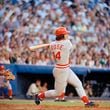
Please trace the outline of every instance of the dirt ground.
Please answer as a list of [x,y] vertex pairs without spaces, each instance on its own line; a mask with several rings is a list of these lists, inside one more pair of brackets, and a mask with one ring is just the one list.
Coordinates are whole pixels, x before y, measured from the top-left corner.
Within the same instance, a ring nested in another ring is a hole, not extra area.
[[98,106],[100,107],[91,108],[87,108],[79,106],[60,106],[52,105],[54,106],[50,105],[40,105],[38,106],[34,104],[0,104],[0,110],[110,110],[110,108],[108,107],[102,107]]
[[14,100],[4,99],[2,100],[0,100],[0,110],[110,110],[110,100],[92,100],[94,101],[98,104],[100,105],[98,107],[90,108],[85,108],[83,103],[79,100],[75,99],[77,100],[73,99],[75,100],[69,100],[65,102],[54,102],[54,100],[46,100],[41,102],[41,105],[36,105],[33,100],[13,99]]

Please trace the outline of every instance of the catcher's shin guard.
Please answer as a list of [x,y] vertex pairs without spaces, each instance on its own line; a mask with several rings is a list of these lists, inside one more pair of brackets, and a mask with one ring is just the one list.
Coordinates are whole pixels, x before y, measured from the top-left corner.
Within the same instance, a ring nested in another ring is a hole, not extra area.
[[9,89],[8,91],[8,95],[9,99],[12,99],[12,89]]

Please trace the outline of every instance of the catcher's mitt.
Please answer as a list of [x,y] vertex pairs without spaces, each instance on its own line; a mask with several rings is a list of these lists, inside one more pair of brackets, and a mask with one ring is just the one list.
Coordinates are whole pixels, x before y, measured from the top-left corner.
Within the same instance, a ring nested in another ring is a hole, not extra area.
[[8,70],[7,69],[4,73],[5,78],[8,80],[15,80],[15,76],[11,73],[13,72],[11,72]]

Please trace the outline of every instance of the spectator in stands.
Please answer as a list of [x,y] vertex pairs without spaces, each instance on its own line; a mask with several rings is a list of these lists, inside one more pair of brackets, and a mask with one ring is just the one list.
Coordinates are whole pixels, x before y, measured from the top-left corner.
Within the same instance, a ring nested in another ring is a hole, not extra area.
[[47,65],[45,54],[42,53],[41,52],[40,57],[36,63],[36,65]]
[[40,93],[38,92],[42,91],[41,82],[40,80],[36,80],[36,82],[31,84],[29,87],[27,92],[26,95],[27,98],[30,99],[34,98],[35,94]]
[[[44,2],[41,0],[38,1],[34,0],[31,3],[30,0],[24,0],[24,3],[20,0],[8,0],[8,4],[5,0],[4,3],[0,4],[0,53],[3,52],[0,56],[0,62],[3,63],[13,63],[26,64],[45,65],[49,65],[54,64],[52,58],[48,58],[50,53],[48,49],[48,47],[46,50],[42,49],[38,52],[38,51],[33,53],[37,53],[36,54],[32,54],[28,49],[29,46],[45,43],[51,42],[51,41],[55,40],[55,36],[52,34],[54,29],[57,27],[65,24],[67,28],[71,31],[71,38],[72,42],[76,44],[76,49],[73,54],[70,60],[71,60],[71,65],[80,65],[94,67],[108,67],[108,57],[110,54],[110,24],[109,26],[110,21],[109,16],[110,18],[110,13],[109,2],[105,0],[96,0],[90,1],[92,0],[86,1],[82,0],[66,1],[62,0],[46,1]],[[35,60],[35,58],[37,54],[38,53],[42,53],[43,51],[43,55],[39,55],[41,56]],[[107,55],[102,55],[101,49],[102,51],[103,49],[106,54]],[[98,55],[96,59],[94,56],[94,54]],[[85,55],[84,53],[88,54],[88,56]],[[87,56],[88,59],[86,59]]]
[[109,69],[110,67],[110,54],[107,59],[107,61],[106,65]]

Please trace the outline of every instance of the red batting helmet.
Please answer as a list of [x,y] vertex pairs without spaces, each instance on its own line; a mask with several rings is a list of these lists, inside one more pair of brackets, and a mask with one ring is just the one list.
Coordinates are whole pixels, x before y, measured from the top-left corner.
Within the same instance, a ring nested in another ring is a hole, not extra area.
[[2,64],[0,67],[0,71],[4,70],[5,68]]
[[55,34],[56,36],[68,34],[70,32],[68,31],[67,30],[65,27],[60,27],[55,30]]

